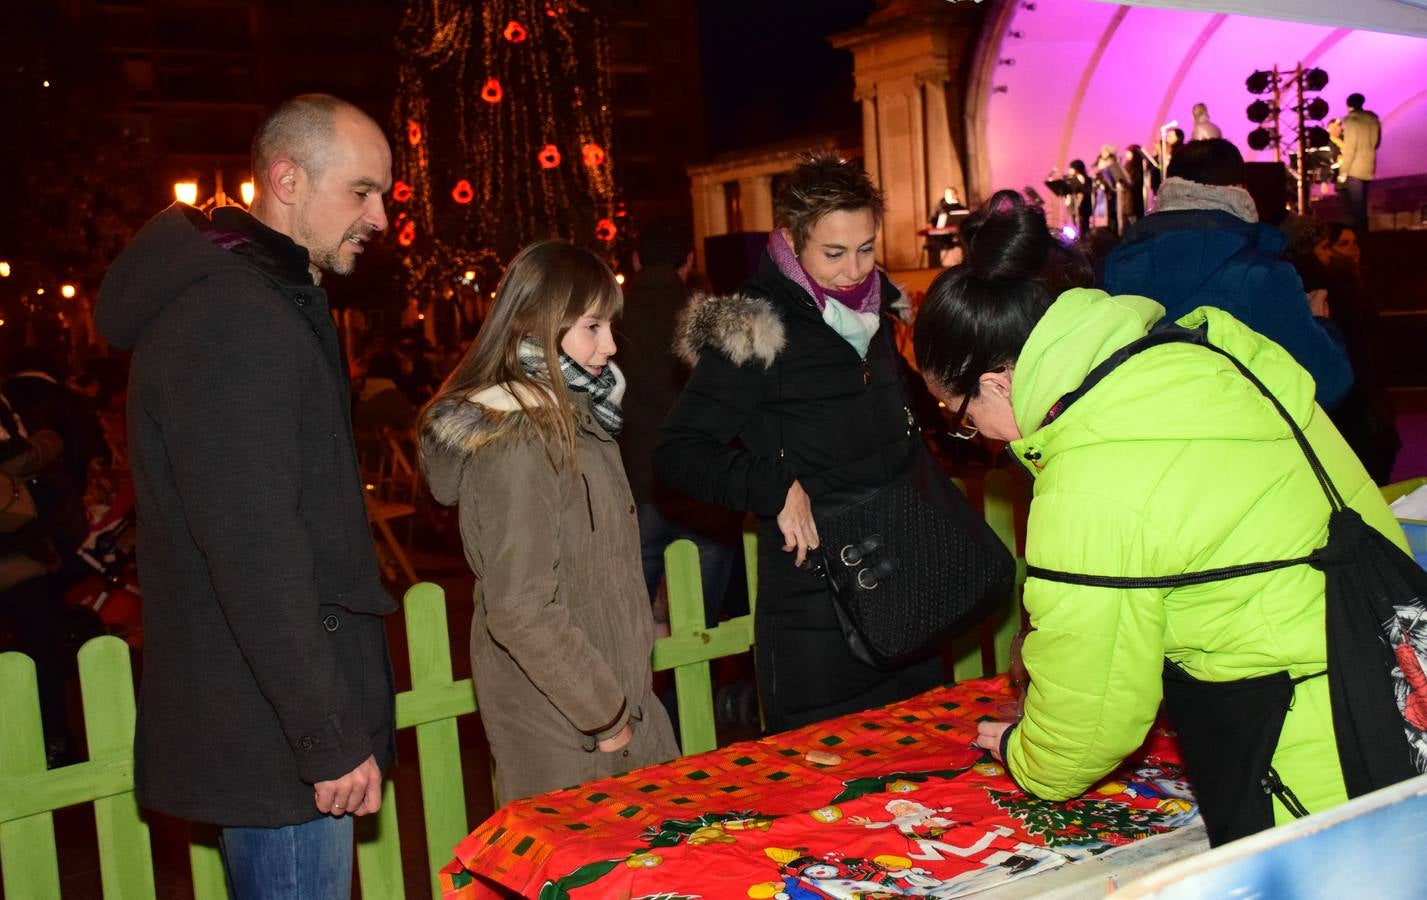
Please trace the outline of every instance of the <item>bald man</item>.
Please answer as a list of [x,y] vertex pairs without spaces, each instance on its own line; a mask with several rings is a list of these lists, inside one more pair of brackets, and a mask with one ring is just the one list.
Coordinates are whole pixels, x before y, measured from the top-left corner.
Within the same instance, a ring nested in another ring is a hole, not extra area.
[[323,94],[286,100],[260,128],[253,142],[254,200],[250,211],[224,206],[210,215],[178,203],[151,220],[108,270],[95,312],[109,343],[132,352],[128,402],[128,440],[139,515],[138,566],[144,593],[145,645],[136,742],[138,797],[146,808],[219,827],[231,895],[243,898],[349,898],[354,817],[378,811],[383,768],[393,760],[393,688],[382,618],[396,608],[379,580],[350,426],[347,368],[320,281],[325,273],[350,274],[369,241],[388,225],[381,197],[391,186],[391,150],[378,124],[350,104]]

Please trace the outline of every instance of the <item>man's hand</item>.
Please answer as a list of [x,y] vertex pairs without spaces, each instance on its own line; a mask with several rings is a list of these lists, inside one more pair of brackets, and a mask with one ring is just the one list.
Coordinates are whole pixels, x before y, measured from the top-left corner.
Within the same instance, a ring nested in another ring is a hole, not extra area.
[[628,745],[632,738],[632,732],[630,724],[626,723],[621,730],[611,737],[597,741],[598,751],[606,753],[615,752],[622,749]]
[[314,784],[315,805],[321,813],[336,816],[347,814],[358,816],[377,812],[381,806],[382,776],[373,756],[369,755],[366,759],[350,772],[338,779]]
[[1002,736],[1007,729],[1011,727],[1011,723],[1002,721],[980,721],[977,726],[977,736],[973,744],[991,753],[996,760],[1003,762],[1000,750]]
[[808,550],[817,548],[820,544],[811,510],[810,499],[796,479],[788,490],[784,507],[777,517],[776,521],[784,539],[783,551],[788,552],[796,550],[795,565],[801,567],[806,559]]

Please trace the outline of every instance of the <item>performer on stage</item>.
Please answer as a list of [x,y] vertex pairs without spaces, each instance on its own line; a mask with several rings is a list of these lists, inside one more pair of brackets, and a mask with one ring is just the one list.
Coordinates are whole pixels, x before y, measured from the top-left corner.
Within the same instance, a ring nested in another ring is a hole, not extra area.
[[[951,228],[960,217],[956,213],[967,213],[967,208],[960,200],[955,188],[947,186],[928,219],[929,228],[938,230]],[[958,242],[955,233],[928,234],[927,245],[929,260],[932,264],[946,267],[956,264],[959,260],[956,253]]]
[[1111,232],[1117,235],[1121,233],[1121,225],[1120,208],[1124,191],[1128,190],[1129,178],[1124,168],[1120,165],[1115,146],[1106,143],[1101,147],[1100,154],[1092,165],[1096,184],[1096,217],[1103,215],[1105,224]]

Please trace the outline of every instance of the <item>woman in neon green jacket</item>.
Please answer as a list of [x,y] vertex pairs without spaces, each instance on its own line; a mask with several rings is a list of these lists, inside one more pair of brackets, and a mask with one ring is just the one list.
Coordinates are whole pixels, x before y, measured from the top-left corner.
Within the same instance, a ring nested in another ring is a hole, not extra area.
[[[1047,570],[1103,576],[1156,577],[1303,556],[1325,543],[1328,503],[1290,429],[1264,396],[1224,357],[1203,347],[1174,342],[1132,356],[1068,406],[1060,401],[1116,350],[1148,334],[1164,314],[1153,300],[1088,289],[1092,276],[1082,256],[1052,238],[1039,211],[1000,194],[972,230],[968,262],[939,276],[922,304],[914,331],[917,362],[930,388],[960,418],[955,427],[1009,442],[1009,451],[1036,477],[1026,543],[1027,565]],[[1334,737],[1325,666],[1324,575],[1305,564],[1272,572],[1174,589],[1128,589],[1028,579],[1023,599],[1033,627],[1022,650],[1031,681],[1020,725],[984,722],[977,743],[1003,757],[1015,780],[1030,793],[1053,801],[1080,795],[1140,746],[1160,707],[1166,659],[1199,683],[1237,681],[1284,671],[1297,680],[1280,734],[1267,736],[1263,754],[1303,807],[1312,813],[1347,800]],[[1243,362],[1276,396],[1301,427],[1345,499],[1367,522],[1405,547],[1401,533],[1372,481],[1314,400],[1314,381],[1285,351],[1216,308],[1199,308],[1178,323],[1207,329],[1208,340]],[[1210,834],[1237,811],[1211,808],[1204,791],[1200,797]],[[1216,747],[1235,766],[1252,747]],[[1291,816],[1276,796],[1271,820],[1280,824]],[[1261,794],[1262,825],[1268,826],[1269,807]]]

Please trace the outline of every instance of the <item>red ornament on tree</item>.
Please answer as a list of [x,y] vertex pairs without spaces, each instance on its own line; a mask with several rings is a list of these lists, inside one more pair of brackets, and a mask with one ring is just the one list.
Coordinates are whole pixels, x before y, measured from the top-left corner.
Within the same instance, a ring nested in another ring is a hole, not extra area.
[[407,124],[408,130],[407,134],[409,142],[413,147],[420,145],[423,136],[420,124],[415,119],[409,119]]
[[407,221],[402,227],[398,235],[398,243],[404,247],[409,247],[415,241],[416,235],[416,229],[414,221]]
[[547,144],[542,147],[537,156],[538,161],[542,168],[547,169],[552,169],[559,166],[561,159],[561,155],[555,145],[551,144]]
[[596,168],[603,164],[606,158],[605,152],[598,144],[590,142],[583,145],[582,150],[583,161],[585,166],[591,168]]
[[602,218],[598,222],[595,228],[595,235],[600,241],[610,242],[616,237],[618,230],[612,219]]
[[465,179],[461,179],[456,184],[451,192],[453,200],[460,204],[468,204],[474,199],[474,192],[472,186],[469,181]]
[[512,43],[520,43],[526,40],[527,36],[527,31],[517,20],[510,20],[504,28],[503,35],[506,40]]
[[503,90],[500,83],[496,78],[492,77],[487,80],[481,91],[481,98],[487,102],[492,104],[499,103],[503,97]]
[[413,195],[413,190],[411,186],[405,182],[399,180],[394,183],[392,191],[392,201],[402,203],[409,201]]

